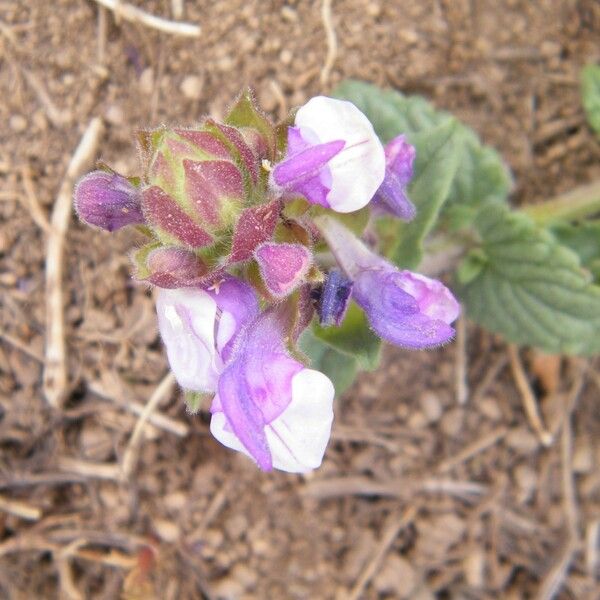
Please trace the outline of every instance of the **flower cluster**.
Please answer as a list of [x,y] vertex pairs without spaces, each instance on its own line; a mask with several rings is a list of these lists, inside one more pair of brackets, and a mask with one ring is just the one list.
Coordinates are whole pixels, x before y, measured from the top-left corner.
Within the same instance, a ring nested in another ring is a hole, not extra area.
[[157,287],[158,324],[172,370],[180,386],[189,393],[211,397],[211,433],[222,443],[251,457],[261,469],[305,472],[320,466],[328,441],[333,419],[334,386],[326,375],[311,368],[297,347],[299,337],[315,318],[323,327],[343,325],[348,304],[353,301],[364,311],[373,331],[385,341],[407,348],[430,348],[451,340],[459,306],[449,290],[440,282],[397,268],[379,256],[346,225],[341,213],[384,215],[409,220],[416,214],[407,194],[416,151],[401,135],[383,147],[366,116],[349,102],[323,97],[311,98],[289,121],[275,127],[258,109],[250,93],[242,94],[223,123],[206,117],[197,128],[144,130],[138,137],[142,165],[140,177],[126,177],[106,169],[90,173],[77,184],[74,206],[83,222],[110,231],[133,225],[148,237],[147,243],[132,253],[135,279]]

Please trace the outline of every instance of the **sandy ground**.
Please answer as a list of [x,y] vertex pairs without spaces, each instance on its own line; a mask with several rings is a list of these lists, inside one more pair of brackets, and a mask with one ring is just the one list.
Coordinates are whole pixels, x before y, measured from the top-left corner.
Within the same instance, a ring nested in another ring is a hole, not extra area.
[[[43,392],[47,298],[45,282],[49,221],[77,145],[92,118],[104,123],[94,154],[125,174],[137,171],[134,130],[162,123],[192,125],[205,112],[220,116],[244,85],[253,85],[264,108],[278,119],[291,107],[351,76],[424,96],[461,117],[503,153],[515,174],[514,202],[532,202],[600,177],[600,146],[586,127],[578,95],[578,69],[600,56],[600,5],[594,0],[425,0],[421,2],[334,0],[330,25],[338,43],[335,53],[328,44],[320,1],[137,1],[150,14],[201,25],[200,37],[184,38],[116,17],[91,0],[0,1],[0,445],[0,598],[209,599],[540,598],[598,598],[600,526],[600,415],[598,408],[600,381],[596,362],[542,357],[523,350],[520,362],[512,361],[505,344],[468,324],[465,353],[457,346],[417,354],[387,348],[383,369],[366,375],[338,402],[333,437],[322,469],[308,477],[260,473],[245,459],[221,447],[209,435],[206,416],[187,416],[177,389],[162,385],[159,406],[136,444],[131,441],[141,410],[167,375],[166,358],[157,335],[151,294],[131,282],[125,251],[138,241],[130,231],[107,236],[72,221],[65,237],[64,277],[59,281],[65,304],[67,385],[62,409],[50,406]],[[524,364],[550,443],[545,446],[531,425],[513,372]],[[469,391],[464,403],[458,402],[456,380],[463,358]]]

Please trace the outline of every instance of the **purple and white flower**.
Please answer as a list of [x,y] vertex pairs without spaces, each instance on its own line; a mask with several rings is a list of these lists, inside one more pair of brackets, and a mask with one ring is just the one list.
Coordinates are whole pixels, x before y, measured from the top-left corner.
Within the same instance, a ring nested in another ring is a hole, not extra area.
[[345,101],[319,96],[313,98],[297,111],[294,126],[288,129],[288,145],[285,159],[273,167],[270,178],[270,185],[277,192],[285,194],[300,194],[310,202],[343,213],[359,210],[368,204],[384,180],[386,161],[384,149],[367,117],[354,104]]
[[319,466],[329,439],[333,415],[334,388],[330,380],[320,372],[307,368],[288,354],[284,342],[284,329],[277,310],[260,313],[255,295],[248,285],[231,276],[209,289],[192,288],[175,290],[160,290],[157,303],[160,333],[166,346],[170,365],[180,385],[186,389],[216,394],[212,402],[211,432],[220,442],[253,458],[263,471],[275,468],[291,472],[306,472]]
[[450,340],[455,335],[451,324],[460,314],[460,306],[450,291],[440,282],[412,272],[398,269],[390,263],[372,252],[366,245],[334,218],[322,216],[315,219],[332,252],[343,271],[353,282],[352,297],[364,309],[370,324],[377,335],[389,342],[405,348],[424,348],[438,346]]

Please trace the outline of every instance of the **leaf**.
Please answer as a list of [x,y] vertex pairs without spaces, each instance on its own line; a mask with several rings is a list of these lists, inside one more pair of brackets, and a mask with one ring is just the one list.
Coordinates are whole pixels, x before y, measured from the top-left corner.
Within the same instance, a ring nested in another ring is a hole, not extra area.
[[311,328],[307,328],[300,337],[299,342],[299,349],[310,359],[311,367],[322,372],[330,378],[333,383],[335,389],[336,395],[340,395],[350,387],[356,377],[358,369],[357,360],[351,356],[338,351],[315,336]]
[[600,281],[600,220],[575,223],[559,223],[551,227],[550,231],[560,243],[570,248],[578,255],[583,266],[592,273],[596,281]]
[[505,206],[492,203],[481,209],[474,223],[482,241],[481,246],[470,253],[466,260],[479,261],[479,270],[469,282],[458,286],[458,291],[465,304],[469,316],[487,329],[501,334],[514,343],[535,346],[547,352],[588,355],[600,352],[600,287],[591,283],[587,274],[581,267],[579,257],[573,251],[559,243],[552,234],[537,226],[525,215],[512,212]]
[[581,72],[581,90],[582,102],[589,125],[596,134],[600,135],[600,65],[590,64],[583,68]]
[[359,366],[364,369],[373,370],[378,366],[380,360],[381,340],[371,330],[364,313],[355,303],[351,303],[343,322],[337,327],[322,327],[315,322],[313,326],[313,333],[317,338],[338,351],[355,358]]

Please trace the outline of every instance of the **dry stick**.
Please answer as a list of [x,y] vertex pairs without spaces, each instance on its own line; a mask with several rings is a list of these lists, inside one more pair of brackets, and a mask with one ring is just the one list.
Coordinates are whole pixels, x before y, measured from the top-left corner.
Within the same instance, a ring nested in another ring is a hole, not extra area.
[[382,537],[380,545],[375,552],[373,557],[366,566],[361,575],[349,593],[348,600],[357,600],[362,597],[365,589],[380,567],[382,562],[394,541],[401,531],[409,525],[415,518],[418,511],[416,507],[412,506],[405,510],[398,520],[394,519],[389,523]]
[[49,234],[50,228],[50,224],[44,211],[41,207],[35,191],[31,175],[31,170],[29,165],[24,165],[21,169],[21,177],[26,199],[25,206],[36,225],[45,232]]
[[191,23],[170,21],[150,14],[132,5],[124,3],[118,0],[94,0],[100,5],[114,12],[115,16],[134,23],[139,23],[143,25],[166,33],[183,36],[192,37],[199,37],[202,29],[197,25]]
[[36,521],[40,519],[42,515],[42,511],[40,508],[32,506],[23,502],[0,496],[0,510],[14,515],[25,520]]
[[[148,418],[148,422],[156,427],[167,431],[181,437],[186,437],[189,432],[189,427],[185,424],[155,410]],[[146,407],[140,403],[132,401],[127,402],[119,400],[105,391],[99,382],[91,382],[88,387],[90,391],[100,398],[113,402],[119,407],[141,417]]]
[[43,107],[47,117],[54,127],[60,128],[71,123],[73,117],[69,110],[62,110],[58,108],[48,93],[40,80],[32,73],[21,67],[21,72]]
[[45,396],[50,405],[56,408],[60,408],[67,394],[67,375],[64,324],[64,302],[62,285],[63,273],[63,256],[66,233],[70,224],[73,188],[76,180],[93,160],[103,128],[101,119],[96,117],[91,120],[69,164],[54,205],[51,220],[51,228],[48,238],[46,265],[46,359],[43,388]]
[[0,331],[0,339],[6,342],[15,348],[19,350],[31,358],[41,363],[44,363],[44,356],[32,349],[24,342],[13,336],[12,335],[2,331]]
[[175,384],[175,378],[172,373],[168,373],[159,384],[146,405],[136,424],[123,457],[120,473],[120,478],[121,482],[125,482],[133,472],[137,463],[140,448],[143,437],[143,433],[150,416],[158,406],[171,392]]
[[561,453],[563,502],[565,515],[568,525],[568,536],[566,545],[558,561],[545,578],[540,588],[537,596],[537,600],[551,600],[558,594],[567,576],[580,542],[579,525],[579,516],[573,470],[573,437],[571,417],[584,383],[584,376],[585,370],[581,368],[576,382],[573,387],[568,402],[566,403],[561,436]]
[[537,435],[543,445],[547,447],[552,445],[553,441],[553,437],[543,424],[535,396],[530,386],[516,346],[511,343],[508,347],[508,352],[513,376],[519,390],[530,425]]
[[325,62],[321,70],[320,76],[321,84],[326,86],[329,80],[330,73],[337,56],[337,40],[332,20],[332,0],[323,0],[321,8],[321,16],[326,35],[327,47],[327,53]]
[[114,463],[100,463],[84,461],[67,457],[60,457],[57,462],[57,467],[62,471],[82,476],[86,479],[101,479],[114,481],[119,479],[120,470],[118,465]]
[[455,388],[456,400],[459,405],[463,405],[467,403],[469,393],[467,379],[467,356],[466,347],[467,343],[466,320],[465,316],[461,315],[458,320],[456,326],[455,362]]
[[507,434],[508,430],[504,425],[495,429],[466,447],[456,455],[442,462],[438,467],[437,471],[441,473],[446,473],[474,456],[496,444]]

